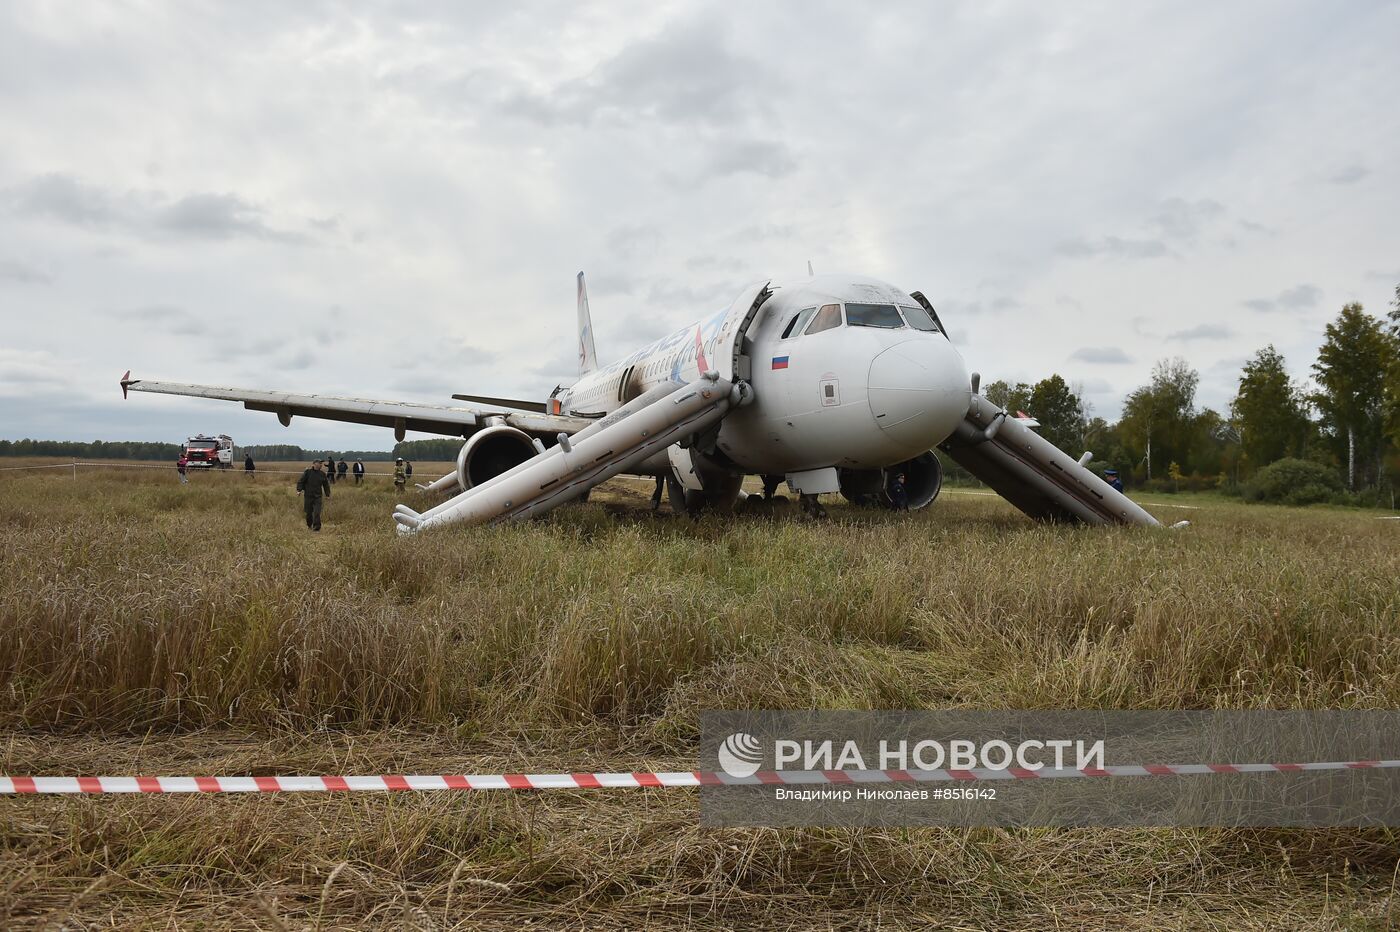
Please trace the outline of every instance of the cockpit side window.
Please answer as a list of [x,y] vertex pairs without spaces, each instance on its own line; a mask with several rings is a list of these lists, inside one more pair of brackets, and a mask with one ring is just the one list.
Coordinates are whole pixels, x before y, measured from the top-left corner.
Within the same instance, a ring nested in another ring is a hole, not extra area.
[[939,328],[926,310],[921,307],[899,306],[906,320],[913,329],[928,332],[939,332]]
[[905,323],[894,305],[846,303],[846,316],[848,325],[854,327],[870,327],[886,329],[902,329]]
[[810,335],[839,327],[842,323],[840,305],[834,304],[822,306],[813,317],[804,334]]
[[803,326],[810,317],[815,311],[816,307],[809,307],[801,311],[790,320],[787,326],[782,333],[780,339],[786,339],[801,332]]

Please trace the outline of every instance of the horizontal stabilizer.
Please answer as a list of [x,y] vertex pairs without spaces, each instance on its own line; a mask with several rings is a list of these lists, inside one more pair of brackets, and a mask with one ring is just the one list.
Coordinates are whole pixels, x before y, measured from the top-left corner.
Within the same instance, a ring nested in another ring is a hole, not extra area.
[[453,394],[452,399],[487,405],[497,406],[542,414],[547,413],[546,405],[542,402],[537,402],[469,394]]

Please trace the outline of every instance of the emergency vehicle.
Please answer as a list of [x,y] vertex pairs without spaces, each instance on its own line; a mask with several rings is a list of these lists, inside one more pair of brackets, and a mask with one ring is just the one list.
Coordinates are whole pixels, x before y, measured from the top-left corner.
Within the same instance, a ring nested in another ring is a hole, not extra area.
[[182,450],[189,467],[203,468],[208,467],[230,468],[233,463],[234,443],[228,435],[207,436],[202,434],[187,439]]

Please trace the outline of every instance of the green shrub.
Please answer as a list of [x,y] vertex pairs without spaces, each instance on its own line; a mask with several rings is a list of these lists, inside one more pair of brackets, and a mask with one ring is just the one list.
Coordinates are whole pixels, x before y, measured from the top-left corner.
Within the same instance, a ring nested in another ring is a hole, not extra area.
[[1293,458],[1284,458],[1261,469],[1244,485],[1243,496],[1246,501],[1305,505],[1334,500],[1342,491],[1342,483],[1333,470],[1315,462]]

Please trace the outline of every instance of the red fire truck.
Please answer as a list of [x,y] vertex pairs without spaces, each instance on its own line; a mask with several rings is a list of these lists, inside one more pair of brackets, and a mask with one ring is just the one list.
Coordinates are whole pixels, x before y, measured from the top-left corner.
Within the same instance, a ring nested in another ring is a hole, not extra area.
[[233,465],[234,443],[228,435],[207,436],[202,434],[187,439],[182,450],[190,468],[229,468]]

